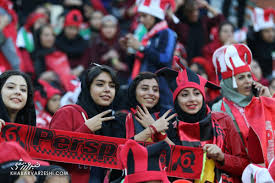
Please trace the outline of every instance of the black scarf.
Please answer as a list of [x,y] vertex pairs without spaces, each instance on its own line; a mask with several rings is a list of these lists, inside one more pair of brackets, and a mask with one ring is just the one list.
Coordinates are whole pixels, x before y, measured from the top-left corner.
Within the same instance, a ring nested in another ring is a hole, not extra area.
[[188,39],[187,40],[186,50],[188,54],[188,60],[191,60],[193,57],[200,56],[202,55],[201,50],[205,42],[204,37],[203,31],[204,33],[204,31],[201,20],[197,21],[199,22],[192,23],[188,23],[189,25]]
[[37,76],[37,77],[42,73],[46,71],[47,69],[45,58],[48,55],[56,51],[56,49],[54,48],[44,48],[40,47],[40,48],[35,50],[31,55],[32,58],[34,63],[35,72]]
[[178,115],[178,119],[181,121],[182,121],[190,123],[195,123],[200,121],[204,119],[207,115],[207,108],[204,100],[201,108],[196,114],[189,114],[183,111],[180,107],[176,99],[175,104],[175,110]]

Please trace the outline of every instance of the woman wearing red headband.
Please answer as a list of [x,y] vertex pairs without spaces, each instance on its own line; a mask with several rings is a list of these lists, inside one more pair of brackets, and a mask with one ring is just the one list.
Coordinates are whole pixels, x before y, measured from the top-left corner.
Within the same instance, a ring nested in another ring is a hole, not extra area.
[[[223,113],[216,112],[212,112],[206,104],[205,101],[205,87],[216,89],[219,89],[219,87],[196,74],[188,68],[183,68],[185,67],[179,62],[184,71],[177,72],[167,68],[160,70],[157,74],[166,78],[170,88],[173,92],[173,97],[175,112],[178,114],[177,119],[173,126],[171,125],[168,131],[168,137],[177,145],[196,147],[201,147],[205,151],[210,162],[212,162],[212,177],[206,180],[212,182],[226,181],[233,182],[241,182],[240,177],[243,170],[249,162],[244,148],[242,145],[241,140],[238,136],[231,119],[229,116]],[[215,174],[214,171],[213,166],[215,166]]]

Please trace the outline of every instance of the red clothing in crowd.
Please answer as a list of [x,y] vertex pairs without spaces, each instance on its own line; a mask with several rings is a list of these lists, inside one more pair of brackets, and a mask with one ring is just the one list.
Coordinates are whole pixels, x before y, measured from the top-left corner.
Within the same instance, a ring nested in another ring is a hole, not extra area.
[[[16,12],[12,9],[12,5],[11,1],[7,0],[1,0],[0,3],[0,7],[4,9],[11,17],[11,22],[7,25],[6,25],[2,31],[6,39],[11,38],[12,41],[17,54],[19,59],[21,59],[20,56],[18,48],[16,47],[17,29],[18,20]],[[8,60],[0,50],[0,71],[4,71],[12,69],[12,67]]]
[[36,122],[36,127],[43,128],[49,128],[52,117],[49,113],[45,111],[42,111],[38,114]]
[[203,55],[203,56],[207,61],[210,68],[207,74],[208,74],[208,79],[211,81],[215,81],[216,75],[214,66],[212,60],[213,53],[214,53],[216,49],[217,49],[224,45],[219,41],[217,40],[215,40],[209,43],[204,46],[202,51]]
[[75,91],[73,90],[77,87],[71,81],[77,78],[73,75],[71,73],[71,69],[69,64],[68,59],[66,54],[60,51],[54,51],[54,52],[45,56],[45,59],[47,70],[51,70],[55,72],[60,78],[61,82],[66,90],[67,91]]
[[[241,138],[240,138],[232,120],[230,116],[226,114],[217,112],[212,112],[213,118],[216,118],[215,122],[216,122],[215,126],[220,126],[224,133],[224,147],[220,147],[224,150],[224,164],[222,165],[218,163],[216,163],[217,168],[222,170],[233,176],[233,182],[241,182],[238,176],[241,176],[243,171],[245,168],[249,163],[249,162],[245,148],[242,144]],[[220,129],[216,129],[218,134]]]
[[[84,133],[92,133],[90,129],[85,125],[85,120],[83,119],[82,112],[85,116],[87,120],[88,117],[86,111],[80,106],[76,104],[72,105],[67,105],[59,109],[54,115],[51,121],[50,125],[50,129],[57,129],[61,130],[77,132]],[[90,168],[86,166],[73,164],[64,164],[63,167],[70,173],[71,177],[72,183],[82,183],[87,182],[89,181],[90,173]]]

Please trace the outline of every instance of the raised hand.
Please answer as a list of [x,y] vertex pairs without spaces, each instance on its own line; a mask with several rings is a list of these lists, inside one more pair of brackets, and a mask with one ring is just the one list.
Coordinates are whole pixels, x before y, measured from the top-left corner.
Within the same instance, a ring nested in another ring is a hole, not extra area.
[[130,47],[136,50],[138,50],[141,45],[141,43],[135,38],[133,34],[128,34],[126,35],[127,43],[127,47]]
[[196,0],[196,1],[198,4],[199,8],[207,8],[209,5],[207,1],[205,0]]
[[207,157],[212,159],[216,161],[223,162],[224,160],[224,154],[220,148],[215,144],[205,144],[203,147],[204,152],[208,153],[207,154]]
[[176,115],[177,114],[173,114],[168,117],[167,117],[170,112],[171,112],[171,108],[170,110],[166,111],[161,118],[160,118],[154,123],[153,124],[153,125],[156,129],[159,133],[160,132],[164,131],[168,129],[169,121],[175,117]]
[[145,128],[146,128],[150,125],[152,125],[155,121],[149,112],[145,105],[142,105],[142,110],[138,105],[137,108],[137,113],[136,111],[135,119]]
[[127,48],[127,38],[126,37],[122,37],[119,39],[119,43],[122,48],[126,50]]
[[263,85],[258,82],[253,81],[253,85],[255,85],[255,87],[258,91],[260,97],[261,96],[272,97],[270,93],[269,88]]
[[85,120],[85,125],[93,132],[94,132],[102,128],[102,122],[112,120],[116,118],[113,116],[107,117],[103,117],[113,111],[110,109],[111,110],[107,110],[102,112],[91,118],[87,120]]

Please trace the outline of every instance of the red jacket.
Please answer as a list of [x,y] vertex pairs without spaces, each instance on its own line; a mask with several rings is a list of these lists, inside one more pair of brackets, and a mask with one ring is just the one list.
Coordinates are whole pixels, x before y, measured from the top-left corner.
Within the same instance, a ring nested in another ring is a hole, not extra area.
[[51,70],[57,73],[57,74],[60,78],[60,79],[66,90],[67,91],[74,91],[74,90],[77,86],[73,85],[71,81],[77,78],[75,76],[71,74],[71,69],[69,64],[67,55],[64,53],[60,51],[56,51],[46,56],[45,55],[45,59],[46,65],[48,70]]
[[239,178],[242,174],[242,173],[245,168],[249,163],[248,157],[245,148],[242,144],[241,138],[240,138],[238,133],[230,116],[226,114],[218,112],[212,112],[212,119],[215,118],[217,123],[219,124],[221,128],[224,132],[224,155],[224,164],[222,165],[216,163],[217,168],[218,168],[227,172],[228,174],[233,175],[233,182],[241,182]]
[[[21,59],[20,55],[19,50],[16,45],[17,31],[17,26],[18,20],[16,12],[12,9],[12,2],[8,0],[1,0],[0,3],[0,7],[6,10],[8,14],[12,17],[12,21],[7,25],[4,27],[3,32],[4,36],[7,38],[11,38],[13,43],[16,50],[17,56],[18,54],[19,59]],[[4,72],[4,71],[12,69],[12,68],[9,62],[0,50],[0,71]]]
[[[68,105],[64,106],[57,111],[54,115],[51,121],[49,129],[57,129],[61,130],[77,132],[86,133],[92,133],[86,125],[85,124],[82,114],[83,112],[87,120],[88,116],[86,112],[81,106],[75,104],[73,105]],[[72,182],[73,183],[88,183],[90,175],[90,168],[86,166],[73,164],[64,164],[60,166],[62,166],[67,170],[68,170],[71,176]]]
[[215,50],[224,45],[219,41],[215,40],[209,43],[204,46],[202,52],[203,52],[203,56],[206,60],[207,59],[209,66],[210,69],[208,70],[207,71],[208,76],[210,81],[214,81],[215,83],[216,79],[216,75],[214,66],[212,60],[213,52],[214,54]]

